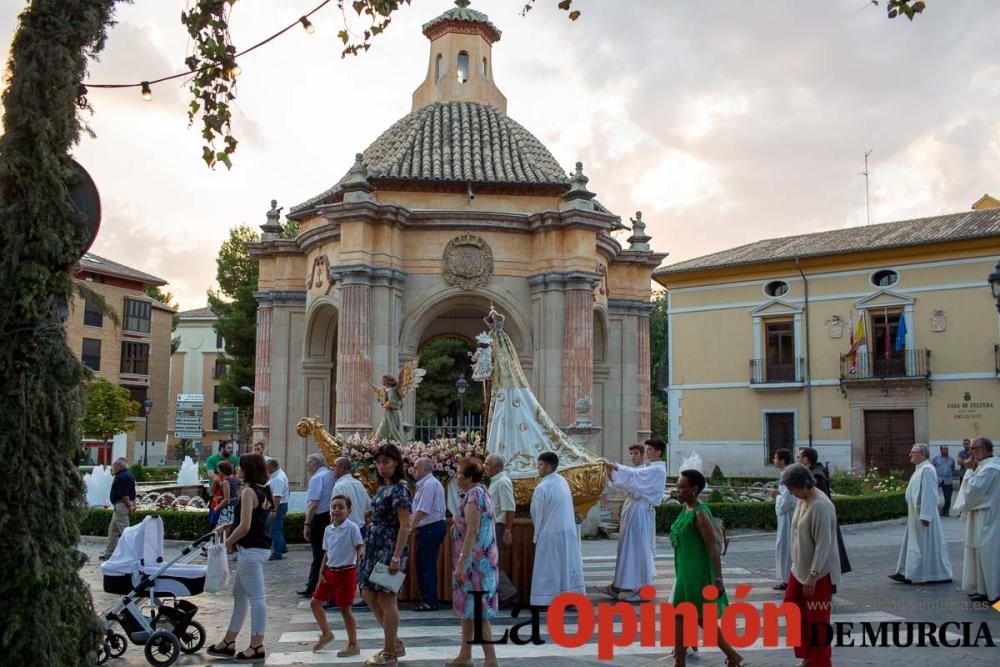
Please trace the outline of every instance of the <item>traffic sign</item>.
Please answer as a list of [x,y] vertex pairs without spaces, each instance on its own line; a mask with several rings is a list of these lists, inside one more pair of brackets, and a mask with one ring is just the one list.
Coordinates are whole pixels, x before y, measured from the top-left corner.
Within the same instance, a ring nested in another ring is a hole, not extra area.
[[238,407],[225,406],[219,408],[217,420],[217,430],[221,432],[234,432],[238,430]]
[[175,412],[174,437],[180,439],[190,439],[197,440],[203,438],[203,408],[204,394],[178,394]]

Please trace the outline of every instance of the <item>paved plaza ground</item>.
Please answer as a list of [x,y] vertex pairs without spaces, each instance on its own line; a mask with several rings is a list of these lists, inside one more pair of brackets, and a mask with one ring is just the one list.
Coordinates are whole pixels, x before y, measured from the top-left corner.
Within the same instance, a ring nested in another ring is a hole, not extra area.
[[[957,587],[961,574],[961,523],[955,519],[945,519],[945,532],[957,583],[931,586],[905,586],[886,579],[895,568],[903,527],[900,521],[845,528],[845,538],[855,571],[845,576],[834,600],[833,621],[855,622],[855,635],[861,634],[861,622],[908,621],[987,623],[995,642],[1000,642],[1000,614],[982,605],[977,610]],[[269,610],[267,635],[268,665],[357,665],[381,647],[381,632],[368,611],[357,613],[362,656],[339,660],[335,655],[344,638],[339,612],[331,611],[328,616],[338,639],[319,654],[310,650],[317,634],[307,602],[295,594],[304,582],[309,556],[305,548],[297,547],[283,561],[267,562],[265,571]],[[441,664],[457,655],[459,626],[446,606],[440,612],[419,613],[408,610],[413,605],[403,604],[400,634],[408,650],[401,663],[418,667]],[[833,665],[940,665],[957,660],[976,665],[1000,665],[1000,650],[993,648],[868,648],[835,648]],[[780,599],[780,594],[771,590],[773,571],[773,537],[746,532],[736,538],[723,562],[730,595],[735,584],[748,583],[754,587],[748,601],[756,606]],[[497,647],[499,661],[507,665],[532,665],[545,658],[546,667],[597,664],[595,640],[577,649],[564,649],[553,644]],[[595,588],[608,584],[612,577],[616,547],[614,539],[583,542],[588,594],[594,602],[603,601]],[[219,639],[227,623],[232,603],[229,592],[190,598],[201,607],[197,618],[207,628],[210,642]],[[102,592],[97,556],[104,542],[88,538],[80,547],[91,557],[82,573],[94,591],[95,604],[100,612],[117,598]],[[616,650],[614,664],[630,666],[673,664],[667,650],[637,647]],[[667,601],[673,581],[671,545],[661,536],[658,548],[657,600]],[[742,650],[749,663],[756,666],[796,665],[792,651],[753,647]],[[687,663],[696,667],[716,667],[725,664],[721,652],[706,648],[698,658]],[[106,663],[111,667],[146,664],[140,647],[131,646],[124,656]],[[228,666],[236,664],[199,655],[183,657],[175,664]],[[496,625],[499,630],[519,622],[503,612]],[[481,665],[482,655],[475,648],[474,660]],[[238,644],[242,649],[248,641],[242,636]],[[168,545],[167,552],[175,552],[177,545]]]

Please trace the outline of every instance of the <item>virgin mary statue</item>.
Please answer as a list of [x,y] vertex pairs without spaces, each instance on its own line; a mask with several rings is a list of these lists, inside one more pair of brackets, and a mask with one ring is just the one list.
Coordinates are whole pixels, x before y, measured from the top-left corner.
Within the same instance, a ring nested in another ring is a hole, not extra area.
[[605,473],[599,457],[571,439],[558,428],[535,397],[522,370],[516,349],[503,329],[504,317],[492,307],[484,321],[489,325],[493,359],[492,388],[489,411],[490,421],[487,437],[488,452],[502,454],[506,462],[505,470],[514,482],[516,502],[520,505],[529,503],[531,491],[539,480],[536,465],[538,455],[546,451],[555,453],[559,458],[558,471],[569,483],[578,510],[586,508],[598,499],[606,481]]

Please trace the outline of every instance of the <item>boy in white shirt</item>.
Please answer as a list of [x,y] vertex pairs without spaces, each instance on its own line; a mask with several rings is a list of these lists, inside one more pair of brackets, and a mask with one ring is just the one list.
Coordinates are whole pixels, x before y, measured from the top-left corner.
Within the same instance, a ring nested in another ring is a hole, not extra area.
[[340,608],[348,638],[348,644],[336,654],[339,658],[357,655],[361,652],[357,642],[356,623],[351,610],[357,585],[357,563],[363,552],[363,540],[358,526],[348,518],[351,508],[351,500],[343,495],[334,495],[330,504],[331,523],[326,527],[323,538],[324,555],[320,567],[320,580],[312,596],[311,610],[322,633],[312,651],[319,651],[335,638],[329,627],[323,607],[325,603],[332,601]]

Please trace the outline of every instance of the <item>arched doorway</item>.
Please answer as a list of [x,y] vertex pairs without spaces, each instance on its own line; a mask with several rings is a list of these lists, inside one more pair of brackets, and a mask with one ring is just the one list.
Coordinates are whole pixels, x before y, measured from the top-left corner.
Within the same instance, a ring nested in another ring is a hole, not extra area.
[[481,427],[483,392],[482,384],[471,379],[471,355],[475,349],[475,343],[464,336],[453,334],[442,334],[426,340],[419,349],[421,366],[427,371],[423,381],[416,391],[414,425],[414,438],[422,441],[454,434],[459,431],[478,431]]
[[334,432],[336,421],[337,339],[338,309],[334,303],[326,301],[318,301],[313,303],[307,313],[307,323],[302,362],[302,379],[303,403],[307,416],[318,416],[330,432]]

